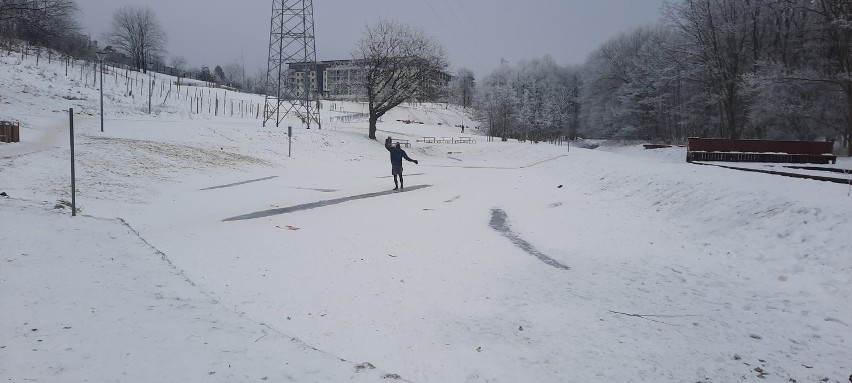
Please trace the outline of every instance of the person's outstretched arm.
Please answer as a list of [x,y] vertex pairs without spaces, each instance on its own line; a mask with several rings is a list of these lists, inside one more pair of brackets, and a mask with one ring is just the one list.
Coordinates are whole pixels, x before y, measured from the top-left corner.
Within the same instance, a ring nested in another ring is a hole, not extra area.
[[413,159],[409,158],[405,152],[406,151],[402,151],[403,157],[405,159],[410,162],[412,162],[416,164],[418,164],[418,161]]
[[391,151],[392,145],[392,140],[390,136],[385,140],[385,146],[386,150]]

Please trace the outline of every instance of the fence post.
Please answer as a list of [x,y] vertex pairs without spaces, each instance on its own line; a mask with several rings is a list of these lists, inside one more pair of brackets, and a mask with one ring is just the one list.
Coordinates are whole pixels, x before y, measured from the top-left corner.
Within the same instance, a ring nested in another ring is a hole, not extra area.
[[151,114],[152,110],[152,100],[153,90],[155,85],[153,79],[149,81],[149,93],[148,114]]
[[70,134],[71,163],[71,202],[72,216],[76,216],[76,192],[75,169],[74,139],[74,115],[73,108],[69,108]]

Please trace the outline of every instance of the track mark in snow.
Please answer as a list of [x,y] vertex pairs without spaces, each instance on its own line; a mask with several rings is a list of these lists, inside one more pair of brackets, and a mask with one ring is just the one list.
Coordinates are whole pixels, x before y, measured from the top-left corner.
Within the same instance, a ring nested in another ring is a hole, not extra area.
[[507,222],[507,216],[506,212],[500,209],[492,209],[491,214],[490,226],[496,231],[500,233],[511,241],[527,253],[534,256],[546,264],[562,270],[569,270],[571,268],[538,251],[533,245],[519,237],[516,233],[512,232],[510,227]]
[[[414,173],[410,174],[404,174],[404,177],[416,176],[425,175],[425,173]],[[378,177],[376,178],[383,179],[387,178],[391,178],[394,176],[390,175],[392,176],[384,176]]]
[[268,177],[258,179],[252,180],[251,180],[235,183],[224,185],[217,186],[201,189],[201,191],[205,191],[219,189],[227,188],[237,186],[258,182],[269,180],[276,178],[278,177],[276,176],[272,176]]
[[461,198],[460,194],[459,196],[455,196],[452,198],[443,202],[447,203],[451,203],[456,201],[460,199]]
[[298,187],[294,189],[301,190],[307,190],[320,192],[325,193],[331,193],[336,192],[339,190],[333,189],[313,188],[306,188]]
[[449,165],[419,165],[422,167],[455,168],[464,169],[482,169],[505,170],[516,170],[527,169],[542,164],[560,159],[569,155],[560,155],[555,157],[539,161],[528,165],[516,167],[487,166],[471,166]]
[[310,203],[289,207],[272,209],[224,219],[223,222],[227,222],[247,220],[261,218],[307,210],[339,204],[356,200],[371,198],[381,196],[390,195],[402,192],[407,192],[431,187],[433,185],[417,185],[403,189],[402,191],[387,191],[370,193],[346,197],[330,200],[321,201]]

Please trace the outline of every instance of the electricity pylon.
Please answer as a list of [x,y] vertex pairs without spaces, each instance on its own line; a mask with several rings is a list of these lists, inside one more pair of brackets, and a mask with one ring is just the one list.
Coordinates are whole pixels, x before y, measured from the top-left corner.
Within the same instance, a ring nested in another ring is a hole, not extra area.
[[320,109],[316,55],[315,32],[312,0],[273,0],[267,75],[263,127],[269,120],[274,120],[277,128],[286,116],[296,116],[310,129],[312,121],[321,129],[320,118]]

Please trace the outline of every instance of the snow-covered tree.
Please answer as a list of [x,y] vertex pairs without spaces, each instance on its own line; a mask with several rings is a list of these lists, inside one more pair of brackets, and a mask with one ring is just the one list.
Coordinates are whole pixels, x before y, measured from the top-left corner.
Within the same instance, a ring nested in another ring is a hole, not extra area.
[[515,133],[515,117],[519,103],[513,89],[512,79],[516,76],[514,70],[507,66],[502,66],[483,79],[481,90],[476,93],[477,98],[476,102],[478,119],[488,125],[489,135],[507,138]]
[[450,101],[465,108],[472,106],[476,87],[475,78],[473,71],[466,68],[462,68],[457,71],[450,84],[450,88],[451,96]]

